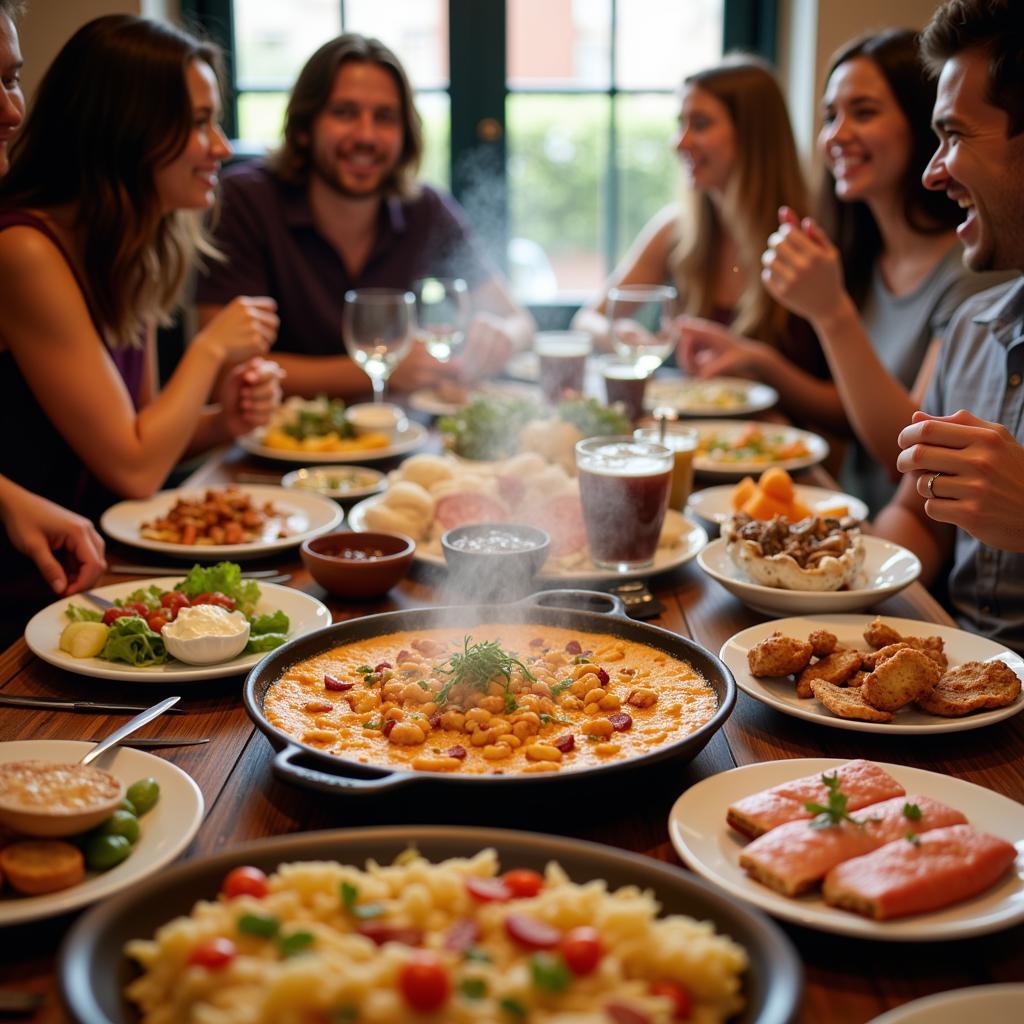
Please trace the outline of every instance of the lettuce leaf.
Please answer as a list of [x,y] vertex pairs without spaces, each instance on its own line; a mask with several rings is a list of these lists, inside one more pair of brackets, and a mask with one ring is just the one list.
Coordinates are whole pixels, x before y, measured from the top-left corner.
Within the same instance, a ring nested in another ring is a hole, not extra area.
[[160,600],[165,591],[155,586],[136,590],[125,597],[115,600],[114,604],[119,607],[132,603],[141,603],[145,605],[152,611],[162,606]]
[[91,622],[98,622],[102,621],[102,612],[91,608],[71,604],[65,610],[66,617],[72,622],[86,621]]
[[110,625],[106,643],[99,657],[112,661],[121,661],[136,667],[143,667],[165,663],[169,657],[162,637],[149,628],[145,620],[137,616],[126,616],[117,619]]
[[257,635],[271,633],[278,633],[285,634],[289,631],[290,623],[288,616],[283,610],[279,609],[271,614],[264,614],[256,616],[251,619],[251,635]]
[[250,638],[244,650],[244,653],[263,653],[274,649],[287,642],[288,638],[284,633],[272,633],[250,634]]
[[202,592],[219,592],[235,600],[237,608],[247,616],[252,616],[261,595],[258,583],[252,580],[243,580],[241,576],[241,568],[238,564],[230,562],[222,562],[212,566],[194,565],[185,578],[176,588],[191,598]]

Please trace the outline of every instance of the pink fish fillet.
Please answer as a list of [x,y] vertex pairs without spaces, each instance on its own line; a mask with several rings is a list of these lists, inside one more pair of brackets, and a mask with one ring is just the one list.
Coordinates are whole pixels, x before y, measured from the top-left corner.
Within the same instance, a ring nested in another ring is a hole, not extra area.
[[979,894],[995,883],[1015,862],[1017,852],[1014,846],[1003,839],[977,831],[968,825],[956,825],[924,833],[916,844],[903,839],[896,840],[867,855],[844,862],[830,871],[824,882],[824,897],[829,904],[882,920],[933,911]]
[[[727,813],[727,823],[741,833],[753,838],[761,835],[788,821],[811,818],[811,814],[804,806],[807,801],[827,805],[828,792],[821,780],[822,772],[784,783],[738,800],[729,807]],[[867,760],[856,759],[826,773],[837,774],[840,780],[840,789],[848,798],[847,810],[853,811],[890,798],[904,795],[905,789],[879,766]]]
[[943,827],[965,823],[967,819],[958,811],[926,797],[898,797],[868,806],[852,816],[861,824],[845,820],[836,825],[816,827],[808,820],[787,822],[748,844],[740,855],[740,866],[760,882],[786,895],[793,896],[812,888],[836,865],[871,852],[912,832],[916,834]]

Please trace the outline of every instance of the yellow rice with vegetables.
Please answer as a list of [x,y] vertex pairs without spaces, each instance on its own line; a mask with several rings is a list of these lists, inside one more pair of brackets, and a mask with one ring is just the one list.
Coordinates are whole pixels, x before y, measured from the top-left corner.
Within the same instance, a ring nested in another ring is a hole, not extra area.
[[254,868],[237,869],[226,878],[221,895],[162,927],[153,940],[129,942],[125,951],[144,971],[126,990],[145,1024],[399,1024],[411,1021],[486,1024],[610,1024],[622,1021],[662,1024],[683,1019],[699,1024],[725,1021],[742,1009],[741,984],[747,961],[746,951],[705,922],[678,915],[658,918],[659,906],[651,894],[629,886],[610,893],[602,880],[575,885],[556,862],[549,863],[543,875],[513,867],[501,875],[495,851],[489,848],[472,857],[432,864],[410,850],[387,867],[368,861],[365,871],[330,861],[284,864],[268,878]]

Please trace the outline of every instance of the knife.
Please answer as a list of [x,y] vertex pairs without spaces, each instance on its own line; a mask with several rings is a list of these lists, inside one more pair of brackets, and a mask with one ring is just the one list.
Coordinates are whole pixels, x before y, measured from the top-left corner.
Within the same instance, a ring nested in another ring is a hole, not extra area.
[[[0,705],[59,710],[80,711],[91,711],[137,712],[146,710],[146,706],[103,702],[79,701],[71,701],[0,694]],[[173,707],[167,710],[170,714],[187,712],[185,708]]]
[[[117,745],[144,748],[152,748],[206,744],[210,742],[209,737],[163,736],[158,737],[128,737],[120,741]],[[88,742],[100,742],[97,740],[91,740]]]

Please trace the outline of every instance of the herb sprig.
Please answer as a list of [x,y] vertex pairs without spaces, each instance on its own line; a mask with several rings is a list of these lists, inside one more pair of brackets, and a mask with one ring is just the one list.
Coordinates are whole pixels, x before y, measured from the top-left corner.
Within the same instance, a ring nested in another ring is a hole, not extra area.
[[512,672],[517,667],[526,681],[534,682],[535,677],[522,661],[503,650],[497,641],[485,641],[473,644],[469,635],[464,637],[464,650],[452,655],[447,663],[434,669],[438,672],[449,677],[435,699],[437,705],[442,706],[449,701],[451,692],[457,685],[481,692],[486,692],[492,682],[501,676],[507,712],[515,710],[518,705],[511,691]]
[[837,772],[830,775],[823,774],[820,779],[828,791],[828,805],[822,805],[810,800],[804,804],[805,809],[815,816],[810,823],[812,828],[822,828],[840,825],[845,820],[860,828],[864,828],[866,821],[861,819],[855,819],[848,812],[848,796],[840,790],[840,780]]

